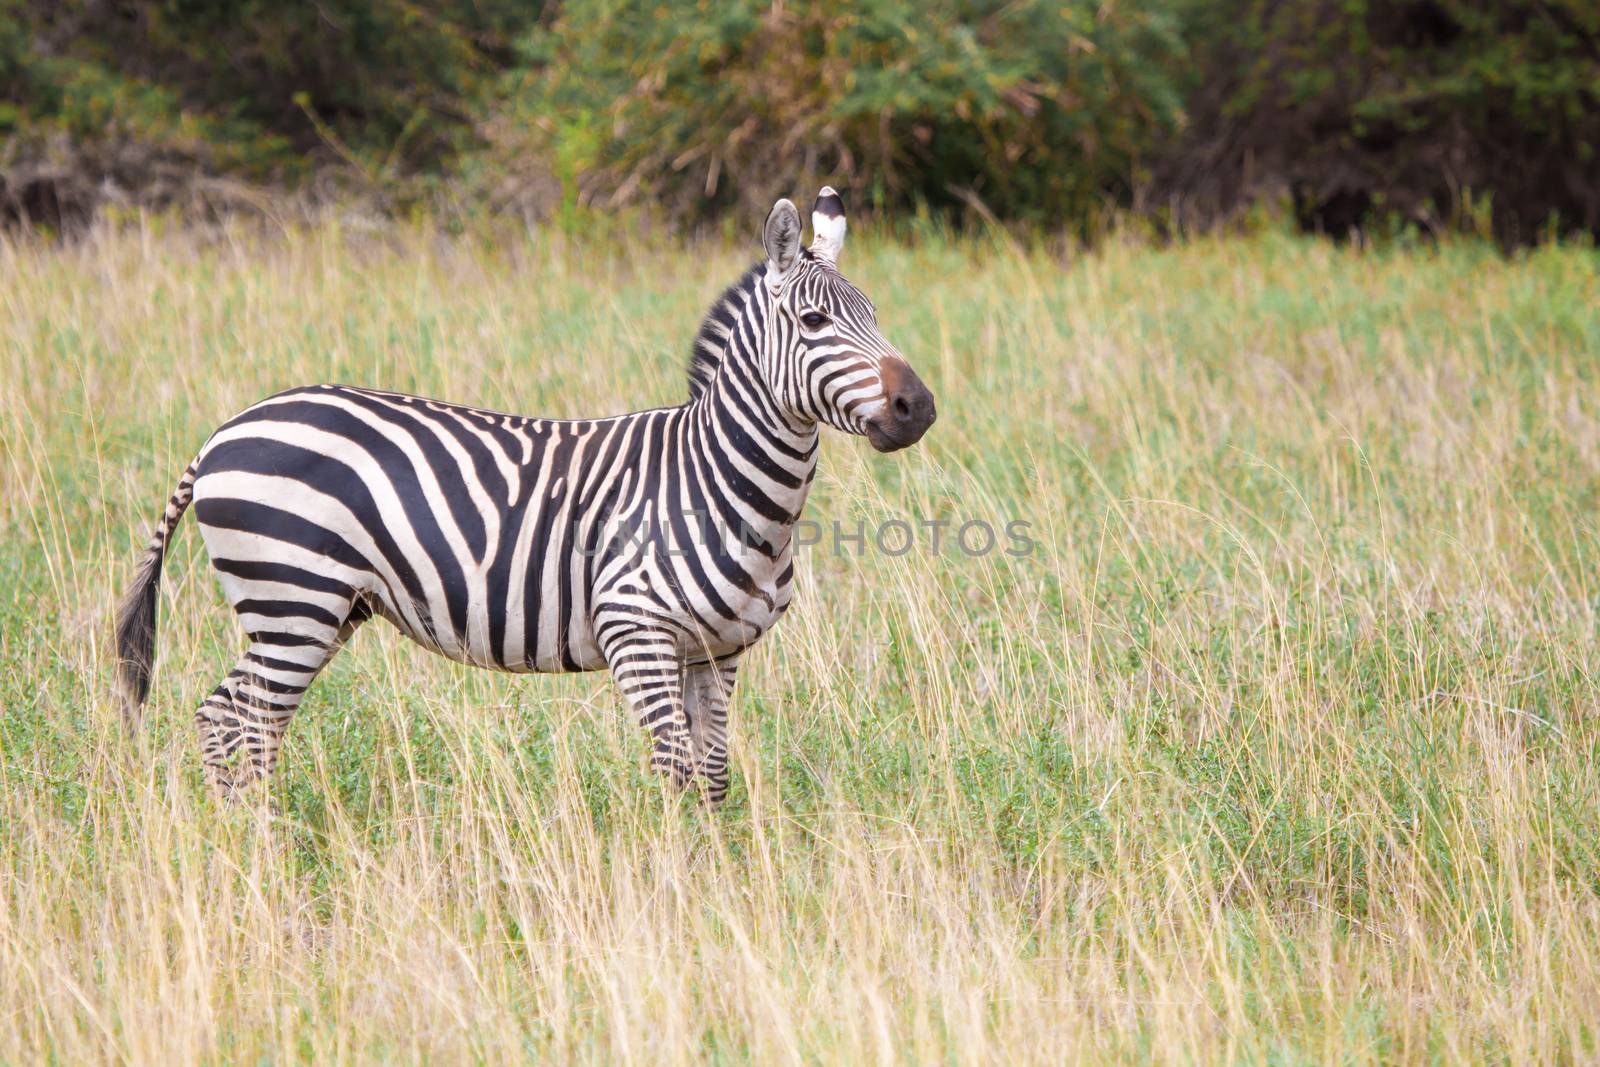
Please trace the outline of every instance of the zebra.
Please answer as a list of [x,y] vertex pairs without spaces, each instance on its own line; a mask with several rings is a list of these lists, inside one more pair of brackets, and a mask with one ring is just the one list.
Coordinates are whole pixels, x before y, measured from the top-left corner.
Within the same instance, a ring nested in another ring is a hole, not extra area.
[[195,713],[205,776],[225,799],[272,773],[288,723],[312,681],[364,620],[381,616],[422,647],[468,664],[514,672],[610,671],[634,716],[652,737],[649,765],[679,789],[695,783],[704,802],[719,804],[729,791],[728,708],[739,659],[789,607],[795,574],[792,535],[816,472],[821,425],[863,436],[881,453],[914,445],[936,419],[934,398],[899,351],[880,334],[872,302],[837,270],[847,224],[840,194],[824,186],[814,203],[812,244],[802,249],[800,213],[790,200],[778,199],[765,222],[761,258],[711,306],[692,344],[687,403],[607,418],[558,420],[513,415],[373,389],[327,384],[288,389],[246,409],[213,432],[177,484],[116,616],[117,689],[126,723],[136,729],[152,676],[159,576],[173,529],[192,505],[213,566],[250,642],[242,657]]

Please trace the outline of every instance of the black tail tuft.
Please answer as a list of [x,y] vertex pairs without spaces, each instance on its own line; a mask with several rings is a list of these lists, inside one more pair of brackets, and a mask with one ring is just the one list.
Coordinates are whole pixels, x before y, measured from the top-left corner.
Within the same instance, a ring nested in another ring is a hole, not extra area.
[[155,550],[148,553],[140,565],[133,584],[119,608],[116,619],[115,646],[117,658],[116,681],[125,723],[131,729],[137,725],[140,709],[149,692],[155,647],[158,589],[164,555],[163,551]]
[[138,723],[140,709],[149,692],[155,648],[158,590],[165,552],[172,532],[192,499],[198,456],[185,471],[156,528],[130,589],[118,609],[115,628],[116,684],[125,723],[131,731]]

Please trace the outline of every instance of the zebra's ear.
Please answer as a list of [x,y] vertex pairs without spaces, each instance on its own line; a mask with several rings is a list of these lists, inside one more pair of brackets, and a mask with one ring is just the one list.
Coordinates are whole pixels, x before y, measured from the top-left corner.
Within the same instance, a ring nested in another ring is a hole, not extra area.
[[835,266],[844,242],[847,226],[842,199],[831,186],[824,186],[819,193],[813,209],[812,222],[814,237],[810,250],[819,258]]
[[794,265],[799,256],[801,229],[800,215],[793,202],[785,198],[777,201],[769,214],[764,231],[764,244],[769,262],[768,280],[775,285]]

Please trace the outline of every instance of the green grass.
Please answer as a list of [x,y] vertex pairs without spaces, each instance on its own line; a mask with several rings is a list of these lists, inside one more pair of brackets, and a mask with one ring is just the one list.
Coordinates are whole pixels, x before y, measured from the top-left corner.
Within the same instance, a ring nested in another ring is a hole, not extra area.
[[70,246],[0,245],[0,1062],[677,1061],[1579,1061],[1600,1055],[1600,714],[1596,713],[1597,499],[1600,495],[1600,264],[1591,250],[1549,249],[1506,262],[1476,244],[1361,252],[1271,235],[1156,249],[1125,241],[1071,259],[931,237],[912,246],[855,239],[843,262],[939,399],[940,422],[918,448],[887,458],[830,433],[809,515],[825,530],[888,518],[1027,520],[1039,547],[1029,557],[807,552],[795,608],[740,673],[733,797],[716,813],[674,801],[644,769],[646,744],[603,675],[511,679],[430,658],[379,623],[366,628],[311,691],[271,788],[279,814],[217,806],[202,787],[190,715],[242,646],[188,519],[168,560],[154,691],[138,745],[123,739],[109,695],[109,612],[176,477],[215,424],[288,384],[343,380],[550,416],[600,415],[679,401],[697,316],[755,248],[587,246],[512,231],[487,242],[418,230],[193,233],[149,222]]

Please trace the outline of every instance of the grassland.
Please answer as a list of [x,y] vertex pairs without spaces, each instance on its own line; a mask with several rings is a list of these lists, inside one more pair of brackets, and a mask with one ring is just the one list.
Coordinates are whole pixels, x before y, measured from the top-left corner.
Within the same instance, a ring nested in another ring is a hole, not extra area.
[[1156,249],[1121,241],[1070,260],[1001,244],[854,241],[845,264],[940,399],[940,421],[921,447],[891,458],[831,436],[810,513],[825,526],[886,518],[1027,519],[1039,548],[1030,557],[808,552],[796,608],[744,667],[737,704],[733,798],[716,813],[673,800],[643,768],[645,743],[603,675],[516,679],[453,666],[371,625],[315,687],[291,732],[269,812],[219,807],[202,788],[190,717],[242,644],[187,521],[168,559],[155,686],[139,746],[124,741],[108,693],[108,613],[176,476],[212,427],[240,406],[287,384],[342,379],[546,415],[591,415],[679,401],[687,343],[704,305],[750,258],[750,249],[593,247],[514,231],[486,241],[418,230],[195,234],[145,222],[65,247],[0,243],[0,1062],[683,1062],[1587,1060],[1600,1050],[1600,713],[1596,706],[1600,475],[1600,269],[1592,251],[1549,249],[1507,262],[1479,245],[1359,252],[1273,235]]

